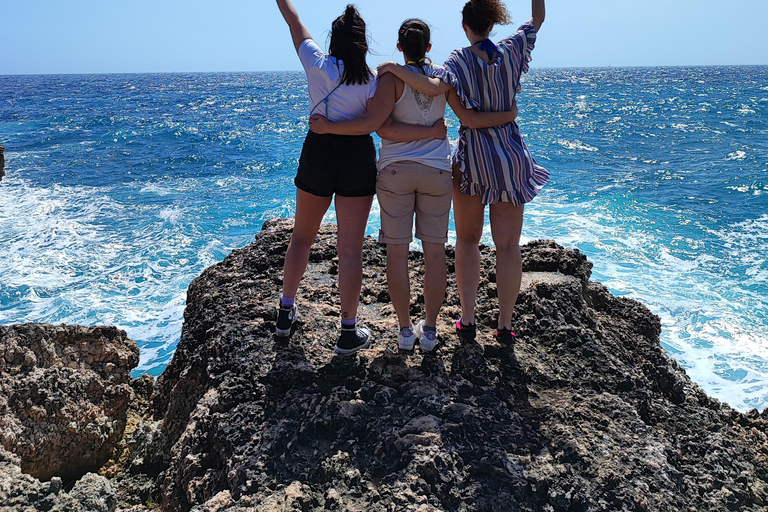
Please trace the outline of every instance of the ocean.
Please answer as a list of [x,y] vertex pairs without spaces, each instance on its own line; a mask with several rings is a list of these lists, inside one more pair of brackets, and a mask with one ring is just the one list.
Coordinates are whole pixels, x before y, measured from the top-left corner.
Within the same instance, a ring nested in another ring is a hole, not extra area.
[[[5,145],[7,176],[0,181],[0,324],[31,322],[117,325],[141,347],[141,361],[134,374],[159,374],[169,362],[180,335],[187,286],[205,268],[223,259],[233,249],[248,244],[267,218],[293,215],[295,190],[292,182],[307,124],[308,103],[303,72],[262,73],[0,76],[0,145]],[[583,252],[594,264],[593,277],[616,294],[641,301],[663,320],[662,345],[706,392],[740,410],[768,407],[768,67],[730,67],[535,69],[526,77],[519,100],[521,128],[536,159],[551,171],[551,182],[527,208],[523,239],[549,238]],[[375,202],[367,233],[378,232],[378,209]],[[455,141],[459,122],[449,113],[449,136]],[[491,245],[489,228],[484,240]]]

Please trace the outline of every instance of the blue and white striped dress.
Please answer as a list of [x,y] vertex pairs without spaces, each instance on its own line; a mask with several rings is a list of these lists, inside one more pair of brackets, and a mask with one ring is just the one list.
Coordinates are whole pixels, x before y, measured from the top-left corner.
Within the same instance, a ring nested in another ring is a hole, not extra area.
[[[511,123],[490,128],[471,129],[461,125],[459,132],[459,139],[452,153],[452,164],[460,168],[462,174],[460,189],[464,195],[481,195],[482,203],[510,202],[519,206],[531,201],[549,180],[549,172],[536,163],[524,141],[517,123]],[[532,23],[525,23],[511,36],[498,43],[499,53],[493,63],[487,64],[468,48],[456,49],[449,57],[442,72],[435,75],[455,88],[465,107],[488,112],[511,110],[520,88],[520,77],[527,71],[536,38],[536,31]]]

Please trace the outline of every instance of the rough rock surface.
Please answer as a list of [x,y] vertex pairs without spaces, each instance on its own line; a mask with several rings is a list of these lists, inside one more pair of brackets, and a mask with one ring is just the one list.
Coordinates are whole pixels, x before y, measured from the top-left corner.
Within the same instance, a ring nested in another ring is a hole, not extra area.
[[112,327],[59,326],[40,324],[0,326],[0,446],[19,457],[21,470],[32,477],[46,479],[56,476],[68,481],[77,479],[89,471],[97,471],[109,459],[113,449],[121,439],[125,428],[128,405],[133,395],[130,383],[130,370],[138,364],[139,351],[135,343],[127,338],[125,332]]
[[124,512],[141,512],[149,510],[160,501],[158,494],[157,477],[169,464],[169,455],[166,450],[157,448],[169,445],[164,433],[159,428],[160,421],[154,421],[151,416],[151,401],[154,384],[153,378],[146,374],[132,382],[134,397],[128,411],[128,419],[124,437],[113,453],[113,458],[99,473],[115,483],[114,487],[118,495],[120,510]]
[[19,458],[0,447],[0,512],[36,512],[40,511],[57,512],[114,512],[117,508],[117,495],[108,481],[103,477],[89,473],[77,481],[67,493],[61,478],[55,477],[46,482],[42,482],[22,472]]
[[[339,329],[334,226],[324,225],[312,250],[310,264],[299,295],[300,321],[290,343],[272,337],[282,262],[293,221],[268,221],[253,245],[237,250],[191,283],[182,336],[171,364],[159,379],[154,392],[154,418],[134,431],[133,449],[124,457],[126,466],[153,479],[164,511],[228,512],[301,510],[402,511],[765,511],[768,506],[768,414],[741,414],[707,396],[659,346],[660,320],[636,301],[614,297],[602,286],[589,280],[591,266],[581,254],[544,240],[524,246],[525,278],[513,321],[518,340],[512,348],[498,345],[491,335],[496,316],[493,250],[484,248],[477,343],[461,344],[451,328],[460,302],[451,282],[441,320],[439,349],[432,354],[397,352],[396,325],[385,282],[384,249],[368,238],[364,251],[364,283],[359,318],[372,332],[376,344],[356,357],[342,358],[331,352]],[[412,316],[416,320],[424,313],[419,279],[414,280]],[[423,275],[423,257],[411,254],[412,274]]]
[[5,161],[4,152],[5,148],[1,145],[0,146],[0,180],[6,175],[5,168]]

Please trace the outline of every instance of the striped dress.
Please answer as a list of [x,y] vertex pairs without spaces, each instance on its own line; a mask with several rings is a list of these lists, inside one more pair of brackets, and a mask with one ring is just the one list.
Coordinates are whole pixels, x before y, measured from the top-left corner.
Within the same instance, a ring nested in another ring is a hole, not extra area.
[[[510,202],[519,206],[531,201],[549,180],[549,172],[536,163],[524,141],[517,123],[510,123],[505,125],[489,128],[471,129],[461,125],[459,132],[459,139],[452,152],[452,165],[461,169],[460,191],[466,195],[481,195],[482,203]],[[442,72],[436,75],[455,89],[466,108],[489,112],[510,110],[520,89],[520,77],[527,71],[537,32],[531,23],[525,23],[511,36],[498,43],[499,53],[493,63],[487,64],[468,48],[456,49],[448,58]]]

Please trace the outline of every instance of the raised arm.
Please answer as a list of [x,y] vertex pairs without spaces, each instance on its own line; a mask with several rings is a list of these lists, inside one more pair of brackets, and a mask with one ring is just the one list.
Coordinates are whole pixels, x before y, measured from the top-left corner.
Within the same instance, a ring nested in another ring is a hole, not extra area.
[[378,73],[380,77],[386,73],[391,73],[404,82],[416,90],[431,96],[437,96],[445,93],[452,87],[437,78],[431,78],[400,65],[394,62],[386,62],[378,65]]
[[480,112],[464,107],[458,95],[452,87],[448,94],[447,100],[452,109],[463,125],[473,129],[486,128],[514,122],[519,112],[515,103],[510,111],[491,112]]
[[303,24],[300,19],[297,11],[290,0],[277,0],[277,4],[285,21],[289,27],[295,48],[298,52],[299,47],[303,41],[312,38],[308,30]]
[[545,0],[532,0],[532,17],[530,21],[534,26],[537,32],[545,20]]
[[393,75],[389,74],[380,78],[375,95],[368,101],[367,110],[365,116],[345,121],[333,122],[322,116],[312,115],[309,121],[309,127],[313,132],[321,134],[329,133],[343,135],[359,135],[370,134],[381,127],[393,111],[395,102],[395,79]]
[[400,122],[394,122],[391,117],[377,130],[377,134],[382,138],[390,141],[399,142],[408,142],[426,139],[444,139],[447,134],[447,127],[443,118],[439,120],[433,125],[429,127],[409,124]]

